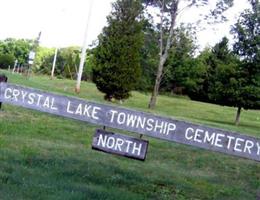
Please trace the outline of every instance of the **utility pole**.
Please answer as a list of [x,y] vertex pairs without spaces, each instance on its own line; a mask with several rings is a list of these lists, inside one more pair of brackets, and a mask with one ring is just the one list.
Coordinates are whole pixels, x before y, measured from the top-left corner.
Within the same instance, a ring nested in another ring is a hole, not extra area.
[[55,55],[54,56],[52,68],[51,75],[51,79],[55,78],[54,77],[54,73],[56,64],[56,61],[58,49],[57,47],[55,50]]
[[84,38],[83,46],[81,52],[81,58],[78,72],[77,77],[77,81],[75,91],[77,93],[81,92],[80,91],[80,87],[82,75],[85,61],[86,56],[87,42],[88,27],[91,14],[92,4],[93,6],[93,0],[91,0],[90,3],[88,14],[86,27],[85,31]]

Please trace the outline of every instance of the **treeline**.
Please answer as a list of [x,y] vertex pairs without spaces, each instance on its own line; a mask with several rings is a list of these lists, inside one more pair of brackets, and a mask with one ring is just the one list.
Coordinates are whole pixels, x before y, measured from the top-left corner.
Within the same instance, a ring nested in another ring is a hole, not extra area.
[[[30,53],[34,40],[9,38],[4,40],[0,41],[0,68],[5,69],[9,68],[13,70],[14,68],[23,70],[28,68],[29,51]],[[75,79],[77,74],[77,69],[79,64],[80,58],[80,47],[72,46],[73,47],[62,48],[58,49],[58,53],[56,63],[55,74],[57,78],[66,78]],[[36,56],[34,62],[32,66],[32,72],[39,74],[44,74],[49,75],[51,71],[53,63],[55,48],[50,48],[38,46],[36,50]],[[86,64],[84,69],[83,80],[91,80],[91,68],[89,64],[89,60],[91,56],[89,53],[86,59]]]

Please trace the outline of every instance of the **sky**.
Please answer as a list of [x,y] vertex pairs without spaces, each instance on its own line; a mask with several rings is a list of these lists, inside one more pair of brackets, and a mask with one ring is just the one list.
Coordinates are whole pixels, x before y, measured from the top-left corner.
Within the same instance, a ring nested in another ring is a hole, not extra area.
[[[116,0],[0,0],[0,40],[10,37],[15,38],[22,38],[33,39],[37,37],[39,32],[42,32],[40,43],[41,46],[52,47],[81,46],[83,45],[85,36],[86,36],[86,42],[89,46],[93,41],[97,39],[98,34],[101,33],[103,27],[107,25],[106,21],[106,17],[112,11],[111,3]],[[235,4],[236,6],[229,11],[228,16],[231,20],[227,23],[208,27],[197,35],[198,41],[201,49],[207,46],[213,45],[217,42],[224,36],[233,37],[229,36],[230,25],[234,23],[239,15],[240,12],[247,7],[246,0],[235,0]],[[178,18],[178,22],[190,22],[196,20],[198,16],[195,10],[187,10]],[[215,0],[209,0],[212,2]]]

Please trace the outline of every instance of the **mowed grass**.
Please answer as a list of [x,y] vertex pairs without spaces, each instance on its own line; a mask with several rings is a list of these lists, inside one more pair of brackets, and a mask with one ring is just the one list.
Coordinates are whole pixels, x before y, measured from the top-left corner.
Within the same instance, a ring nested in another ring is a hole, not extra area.
[[[181,199],[218,199],[223,200],[228,199],[255,200],[260,197],[260,163],[246,159],[236,157],[151,138],[146,136],[144,138],[149,141],[147,160],[143,162],[100,152],[91,149],[92,137],[97,126],[87,123],[55,116],[5,104],[0,114],[0,199],[76,199]],[[191,101],[185,98],[176,98],[164,96],[159,96],[157,108],[152,111],[147,109],[149,94],[133,92],[132,97],[122,104],[116,101],[112,104],[166,116],[234,131],[260,138],[260,112],[250,110],[242,112],[240,126],[233,126],[236,109],[198,102]],[[74,94],[75,81],[67,80],[51,80],[47,77],[41,76],[33,76],[27,79],[23,76],[2,71],[9,77],[9,82],[67,95],[71,95],[93,101],[104,103],[103,96],[96,88],[94,84],[83,82],[80,95]],[[123,132],[137,137],[138,134]]]

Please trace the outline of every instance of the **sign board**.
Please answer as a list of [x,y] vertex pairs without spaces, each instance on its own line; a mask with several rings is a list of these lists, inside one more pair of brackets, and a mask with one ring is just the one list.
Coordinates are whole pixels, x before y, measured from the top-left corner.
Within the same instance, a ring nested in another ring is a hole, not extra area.
[[260,161],[260,139],[254,137],[219,129],[191,123],[167,117],[163,117],[152,114],[120,107],[96,103],[77,98],[64,96],[29,88],[7,83],[0,83],[0,101],[7,103],[57,115],[100,125],[147,135],[156,138],[180,143],[215,151],[259,161]]
[[144,161],[145,160],[148,146],[148,141],[143,140],[123,135],[105,131],[106,130],[97,129],[95,135],[94,134],[92,145],[92,149],[93,149],[119,155],[126,157],[132,158]]
[[30,51],[29,54],[29,60],[34,60],[35,56],[35,52],[34,51]]

